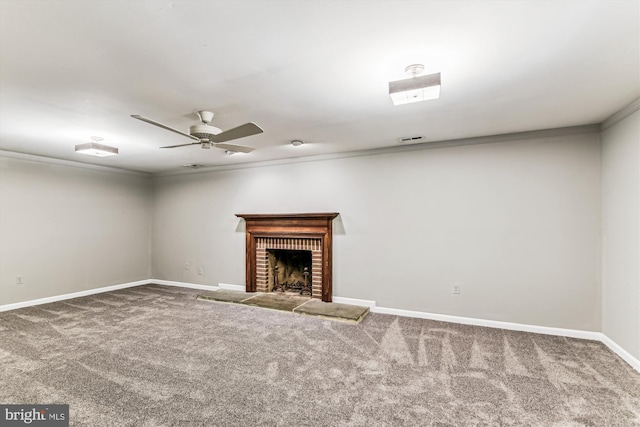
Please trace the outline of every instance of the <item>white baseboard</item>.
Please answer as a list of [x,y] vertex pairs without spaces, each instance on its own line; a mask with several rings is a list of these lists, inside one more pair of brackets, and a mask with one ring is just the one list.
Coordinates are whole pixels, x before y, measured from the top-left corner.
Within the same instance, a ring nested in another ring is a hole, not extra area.
[[143,285],[151,283],[149,280],[140,280],[142,281],[131,282],[115,285],[71,293],[36,299],[15,303],[0,305],[0,312],[44,304],[81,297],[127,288]]
[[597,332],[558,328],[508,322],[465,317],[424,312],[382,307],[375,307],[370,310],[375,313],[389,314],[407,317],[412,317],[433,320],[454,323],[495,328],[502,329],[536,333],[550,335],[561,336],[599,341],[601,333]]
[[640,360],[636,358],[615,342],[607,336],[605,334],[601,334],[601,342],[604,344],[626,362],[633,367],[636,371],[640,372]]
[[[369,307],[371,312],[376,313],[426,319],[446,322],[511,330],[599,341],[619,356],[633,368],[640,373],[640,361],[615,342],[601,332],[584,331],[524,324],[473,318],[440,314],[383,307],[377,307],[375,301],[340,297],[333,297],[333,301],[337,303],[364,306]],[[245,286],[220,283],[216,286],[152,279],[140,280],[142,281],[131,282],[88,290],[4,305],[0,305],[0,312],[92,295],[121,289],[150,284],[154,284],[204,290],[211,290],[224,289],[245,291]]]
[[218,290],[218,287],[214,285],[208,285],[196,284],[184,282],[180,282],[163,280],[149,279],[151,280],[147,280],[145,284],[156,284],[170,286],[180,287],[193,289],[204,290],[209,290],[213,291]]
[[220,289],[242,291],[242,292],[246,291],[246,286],[244,285],[227,284],[223,283],[218,283],[219,290]]
[[205,290],[217,290],[219,287],[213,286],[171,281],[150,279],[114,285],[54,296],[8,304],[0,305],[0,312],[8,311],[16,309],[34,306],[71,299],[81,297],[133,287],[150,284],[155,284]]
[[350,298],[333,296],[332,301],[336,303],[351,305],[361,306],[365,307],[369,307],[372,312],[375,306],[376,308],[376,302],[371,300],[367,300]]

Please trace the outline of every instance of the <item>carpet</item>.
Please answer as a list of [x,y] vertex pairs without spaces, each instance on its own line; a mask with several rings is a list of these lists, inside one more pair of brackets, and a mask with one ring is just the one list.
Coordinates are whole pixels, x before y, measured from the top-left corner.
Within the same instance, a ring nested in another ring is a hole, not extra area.
[[372,313],[356,325],[234,304],[215,304],[195,299],[201,291],[155,285],[149,285],[0,313],[0,403],[69,403],[71,425],[82,426],[568,426],[640,426],[640,375],[599,342],[415,319]]

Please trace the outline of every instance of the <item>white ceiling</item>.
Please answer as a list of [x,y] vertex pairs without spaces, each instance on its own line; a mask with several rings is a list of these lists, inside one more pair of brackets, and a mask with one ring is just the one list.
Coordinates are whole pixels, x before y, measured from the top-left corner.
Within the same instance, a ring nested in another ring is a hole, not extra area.
[[[153,173],[180,169],[182,164],[197,163],[209,166],[280,159],[393,146],[402,136],[425,135],[427,142],[598,123],[640,97],[640,1],[298,1],[1,1],[0,9],[0,149]],[[190,113],[199,108],[217,112],[212,124],[225,130],[252,120],[263,127],[264,133],[232,142],[258,148],[252,154],[227,156],[222,149],[203,150],[198,146],[160,150],[159,146],[189,143],[189,139],[128,117],[136,113],[185,131],[197,120]],[[388,81],[405,78],[404,66],[423,62],[427,72],[442,72],[441,98],[437,100],[394,107],[388,95]],[[89,142],[92,135],[104,137],[103,143],[120,148],[120,156],[99,159],[74,153],[74,145]],[[309,143],[295,149],[287,142],[300,138]]]

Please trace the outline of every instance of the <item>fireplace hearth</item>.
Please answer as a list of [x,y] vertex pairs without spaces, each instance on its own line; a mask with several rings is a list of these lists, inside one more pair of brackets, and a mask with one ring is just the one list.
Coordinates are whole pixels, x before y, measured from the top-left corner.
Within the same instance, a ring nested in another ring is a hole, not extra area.
[[332,299],[332,221],[339,213],[303,213],[299,214],[235,214],[246,221],[246,292],[298,292],[329,303]]

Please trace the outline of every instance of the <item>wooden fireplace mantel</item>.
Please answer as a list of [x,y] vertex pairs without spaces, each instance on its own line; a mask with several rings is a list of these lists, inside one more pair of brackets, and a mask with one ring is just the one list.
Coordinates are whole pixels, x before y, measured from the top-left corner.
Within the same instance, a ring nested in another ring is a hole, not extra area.
[[236,214],[236,216],[244,219],[246,224],[246,292],[256,292],[256,239],[262,237],[305,238],[313,238],[320,239],[322,243],[322,301],[331,302],[332,298],[332,220],[340,214],[334,212],[327,213],[302,213],[280,214]]

